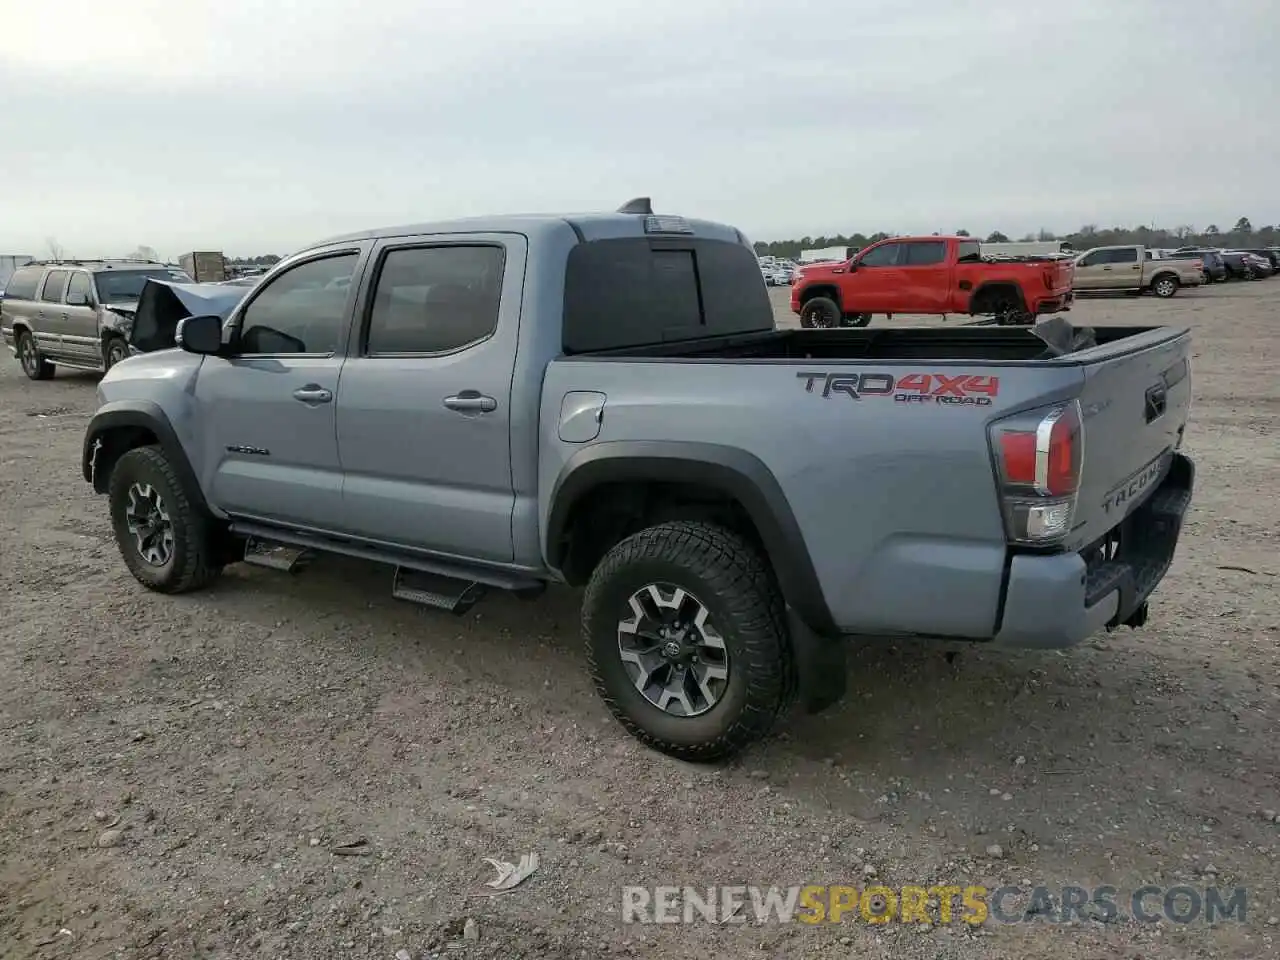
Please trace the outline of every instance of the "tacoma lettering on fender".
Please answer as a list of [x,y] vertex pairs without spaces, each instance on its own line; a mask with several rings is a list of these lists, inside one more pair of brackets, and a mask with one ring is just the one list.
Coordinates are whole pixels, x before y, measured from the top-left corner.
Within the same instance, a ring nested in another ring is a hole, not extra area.
[[575,217],[499,217],[356,233],[319,243],[280,262],[224,319],[197,315],[181,322],[178,347],[126,359],[106,373],[84,442],[83,476],[104,495],[124,563],[147,588],[172,594],[202,587],[235,561],[292,570],[323,550],[392,564],[395,597],[461,613],[494,588],[533,598],[549,582],[582,587],[584,660],[601,696],[626,729],[653,747],[693,761],[722,757],[766,735],[794,701],[816,712],[843,695],[847,638],[909,635],[1007,646],[1065,648],[1104,628],[1143,623],[1150,596],[1170,564],[1193,485],[1193,463],[1179,451],[1190,398],[1187,331],[1161,328],[1083,331],[1049,323],[1033,329],[777,330],[750,243],[733,227],[655,214],[643,198],[613,213]]

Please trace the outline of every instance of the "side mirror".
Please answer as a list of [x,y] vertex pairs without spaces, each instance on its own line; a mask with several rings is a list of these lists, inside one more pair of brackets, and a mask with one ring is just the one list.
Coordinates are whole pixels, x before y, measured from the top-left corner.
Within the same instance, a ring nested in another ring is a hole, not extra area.
[[186,351],[203,355],[218,355],[223,351],[222,332],[222,319],[215,315],[200,315],[185,318],[179,322],[175,332],[175,342]]

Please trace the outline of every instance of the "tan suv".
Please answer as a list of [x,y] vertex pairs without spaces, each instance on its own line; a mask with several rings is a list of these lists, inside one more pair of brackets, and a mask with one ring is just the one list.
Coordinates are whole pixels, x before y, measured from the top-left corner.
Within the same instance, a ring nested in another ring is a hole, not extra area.
[[1147,248],[1141,245],[1120,245],[1094,248],[1083,252],[1075,260],[1073,290],[1080,292],[1150,292],[1161,298],[1173,297],[1183,286],[1199,286],[1203,280],[1203,263],[1199,260],[1180,260],[1167,258],[1163,251]]
[[[78,260],[74,261],[34,261],[17,269],[8,281],[0,301],[0,338],[19,360],[27,376],[35,381],[50,378],[56,366],[85,370],[104,371],[131,354],[128,343],[132,311],[148,278],[190,283],[184,272],[154,261],[122,260]],[[112,307],[123,308],[129,315],[117,314]]]

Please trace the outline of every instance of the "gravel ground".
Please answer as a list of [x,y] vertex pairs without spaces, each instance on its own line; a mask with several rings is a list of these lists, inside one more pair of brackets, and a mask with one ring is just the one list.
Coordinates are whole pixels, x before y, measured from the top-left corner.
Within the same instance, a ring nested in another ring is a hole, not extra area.
[[[1157,594],[1147,628],[1100,636],[1065,654],[998,653],[899,643],[860,645],[852,655],[849,699],[824,715],[792,719],[780,737],[721,768],[689,766],[645,750],[621,732],[589,689],[578,648],[576,593],[558,589],[532,604],[498,596],[459,619],[392,601],[387,569],[324,559],[300,577],[233,567],[211,591],[175,599],[147,593],[128,576],[110,535],[104,499],[92,496],[78,473],[81,433],[94,404],[94,376],[61,373],[50,383],[28,383],[10,358],[0,358],[0,570],[5,587],[0,643],[0,957],[431,957],[687,957],[1126,958],[1259,957],[1275,953],[1280,840],[1277,738],[1280,486],[1276,349],[1280,280],[1185,291],[1173,300],[1087,300],[1071,315],[1077,323],[1183,323],[1195,329],[1195,401],[1187,443],[1199,466],[1197,497],[1176,564]],[[1245,922],[1142,923],[1089,910],[1071,924],[865,924],[622,924],[622,885],[871,883],[920,884],[1116,887],[1120,906],[1141,885],[1248,888]],[[512,860],[537,851],[540,870],[509,895],[485,900],[486,856]],[[781,321],[791,323],[783,290],[774,292]]]

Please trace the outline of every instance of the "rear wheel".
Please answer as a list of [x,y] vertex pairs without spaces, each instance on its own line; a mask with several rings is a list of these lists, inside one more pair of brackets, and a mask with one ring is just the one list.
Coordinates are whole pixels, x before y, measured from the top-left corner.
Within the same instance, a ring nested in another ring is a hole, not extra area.
[[1161,276],[1154,281],[1152,285],[1152,291],[1157,297],[1164,298],[1171,298],[1178,292],[1179,286],[1179,282],[1175,277],[1169,276]]
[[53,377],[55,370],[54,364],[44,359],[39,352],[33,336],[29,331],[24,330],[19,333],[15,344],[18,358],[24,372],[30,380],[46,380]]
[[816,297],[805,302],[801,308],[800,315],[801,326],[805,328],[834,328],[840,325],[843,316],[840,306],[832,299],[825,297]]
[[723,758],[766,736],[790,703],[795,687],[781,596],[771,574],[759,553],[741,537],[719,526],[699,521],[676,521],[650,527],[620,542],[605,556],[592,575],[583,599],[582,624],[589,669],[599,693],[614,716],[632,735],[657,750],[685,760],[708,761]]

